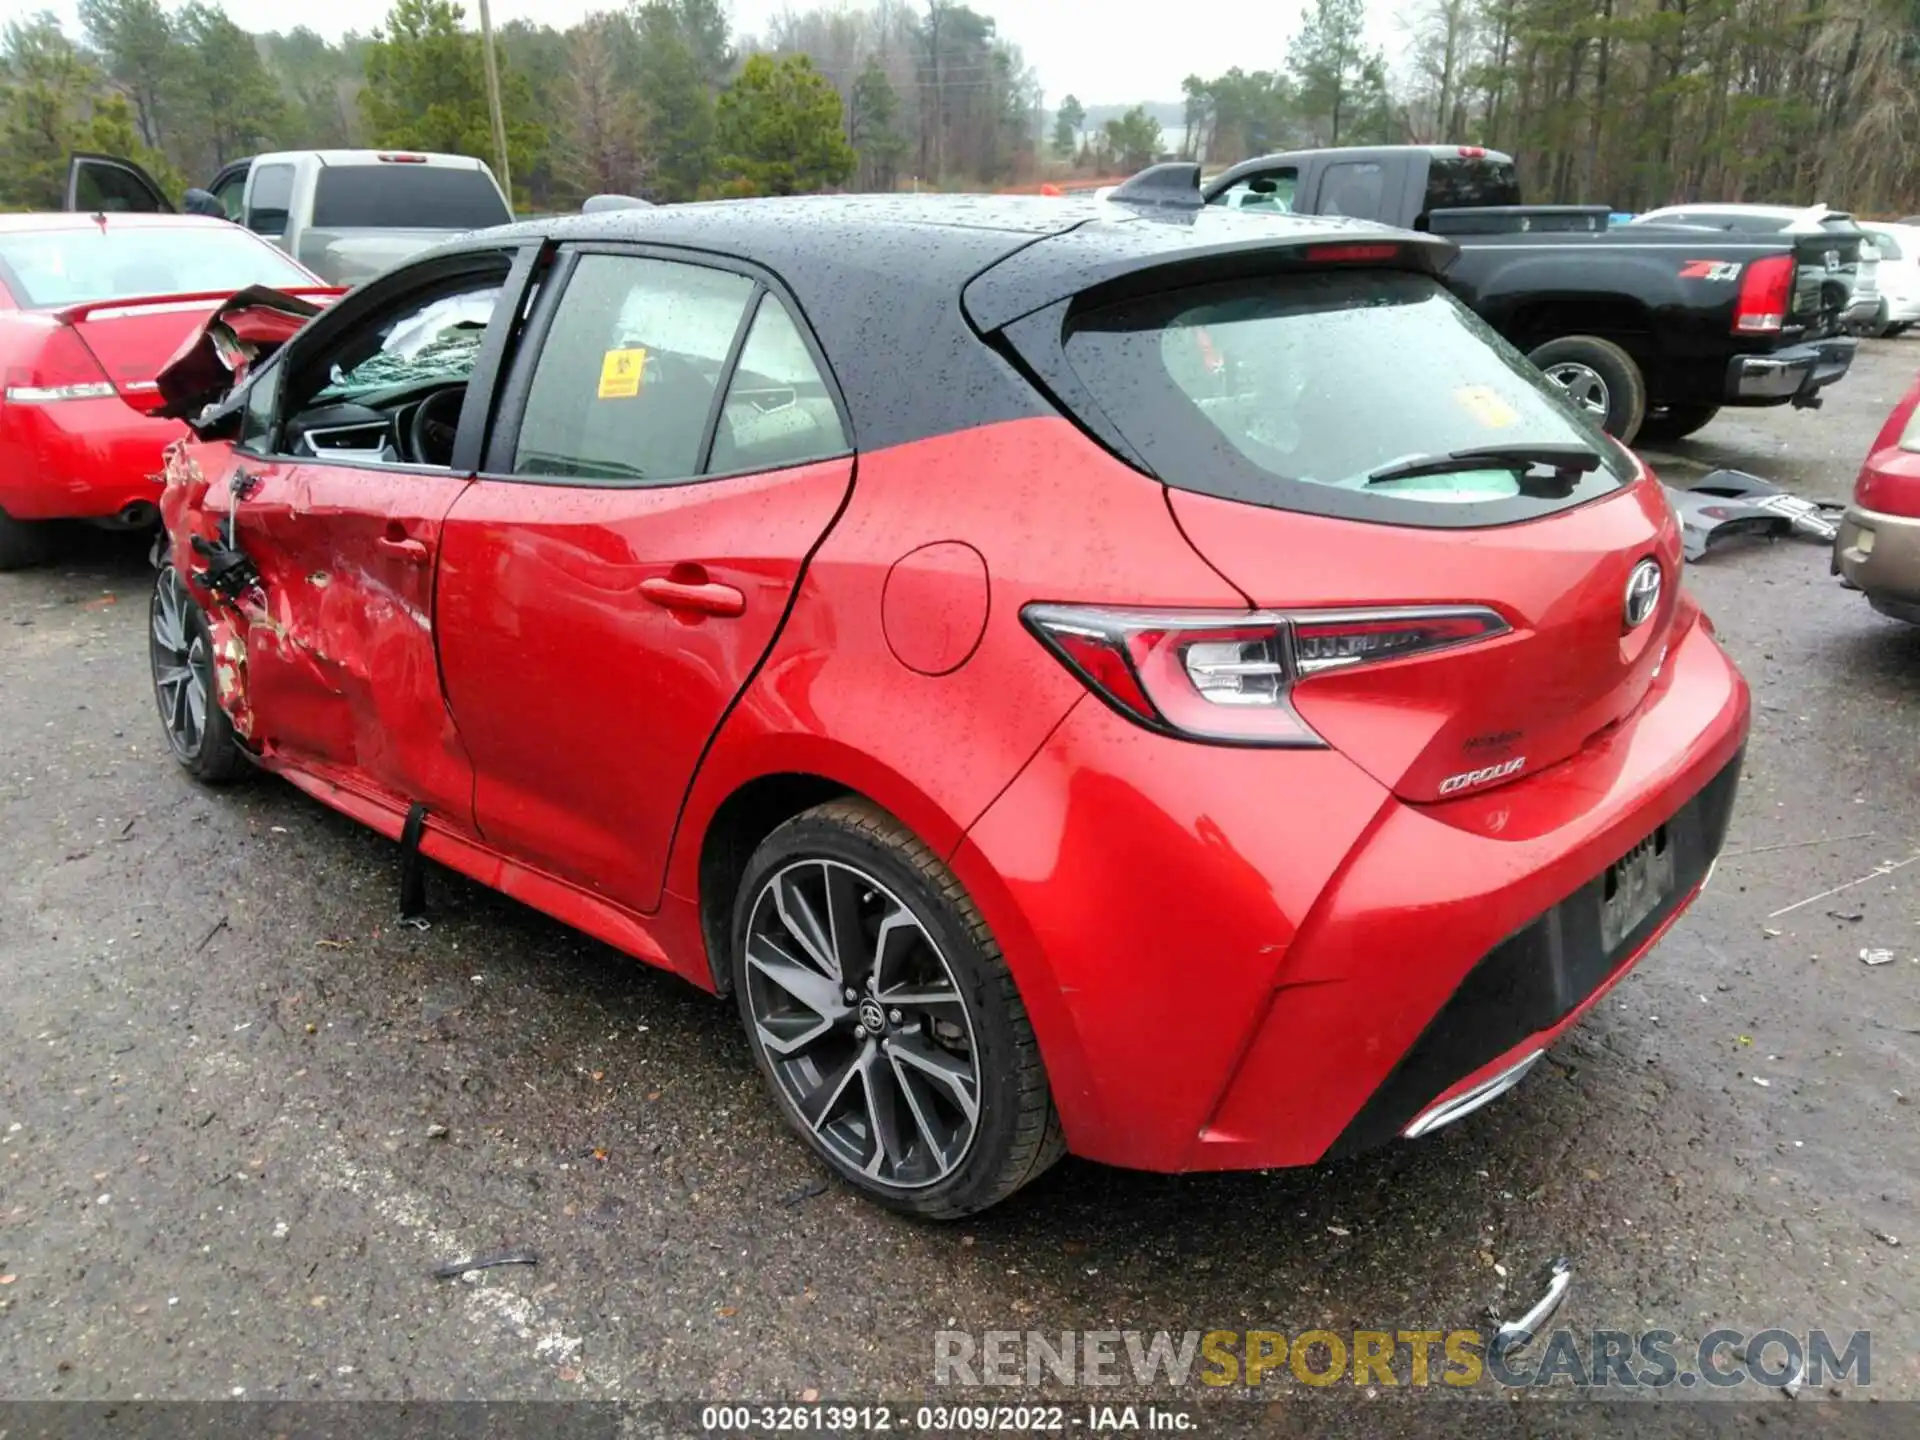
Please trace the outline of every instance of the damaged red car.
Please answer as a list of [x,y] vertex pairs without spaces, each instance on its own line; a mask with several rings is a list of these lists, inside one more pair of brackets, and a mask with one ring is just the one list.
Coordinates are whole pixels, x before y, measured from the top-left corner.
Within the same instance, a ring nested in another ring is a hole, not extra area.
[[119,214],[0,215],[0,371],[4,371],[4,396],[0,403],[0,569],[19,568],[47,557],[55,539],[54,520],[77,519],[112,528],[145,529],[156,521],[161,448],[182,433],[178,422],[145,414],[157,401],[156,374],[217,306],[240,287],[259,284],[324,296],[338,294],[266,241],[230,224],[207,218]]
[[1448,241],[1336,222],[1070,201],[842,197],[694,205],[540,221],[466,237],[362,287],[265,359],[169,455],[150,651],[161,721],[180,764],[209,781],[261,767],[397,841],[403,908],[419,904],[423,859],[475,878],[735,1003],[772,1098],[796,1133],[854,1187],[903,1211],[953,1217],[1001,1201],[1065,1153],[1160,1171],[1295,1166],[1440,1128],[1510,1088],[1648,949],[1702,889],[1728,826],[1748,720],[1747,688],[1680,583],[1680,535],[1657,481],[1439,285]]

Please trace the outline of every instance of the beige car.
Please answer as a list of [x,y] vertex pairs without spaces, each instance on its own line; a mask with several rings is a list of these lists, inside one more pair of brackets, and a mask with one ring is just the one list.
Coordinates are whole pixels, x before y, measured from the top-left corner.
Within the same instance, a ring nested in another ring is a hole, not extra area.
[[1916,383],[1891,413],[1857,478],[1853,498],[1837,531],[1832,568],[1849,587],[1863,591],[1875,609],[1893,618],[1920,625],[1920,381]]

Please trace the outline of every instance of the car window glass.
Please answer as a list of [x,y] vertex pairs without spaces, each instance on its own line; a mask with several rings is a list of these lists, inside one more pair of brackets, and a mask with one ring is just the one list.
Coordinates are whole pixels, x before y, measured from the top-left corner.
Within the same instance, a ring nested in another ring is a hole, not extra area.
[[1285,168],[1247,177],[1229,186],[1213,199],[1213,203],[1240,210],[1265,210],[1281,213],[1292,213],[1298,178],[1297,169]]
[[512,215],[488,171],[454,166],[396,162],[384,164],[329,166],[320,171],[314,195],[312,224],[319,230],[405,228],[464,230],[481,229],[510,222]]
[[516,446],[513,474],[660,482],[688,479],[697,473],[707,420],[725,361],[755,286],[742,275],[693,265],[633,257],[592,254],[582,256],[561,298],[535,369]]
[[244,199],[247,176],[242,170],[221,183],[213,192],[221,204],[227,219],[236,223],[241,220],[244,212]]
[[1330,215],[1363,218],[1376,218],[1381,214],[1385,168],[1377,162],[1346,162],[1329,166],[1321,182],[1321,212]]
[[257,454],[270,453],[271,427],[275,404],[278,397],[282,368],[275,364],[258,376],[249,387],[242,414],[237,443],[238,448]]
[[1509,160],[1483,156],[1462,155],[1450,157],[1437,155],[1430,158],[1427,187],[1422,210],[1428,212],[1438,209],[1521,205],[1522,197],[1515,165]]
[[229,291],[254,283],[283,288],[313,284],[312,278],[276,247],[237,229],[207,221],[159,224],[115,221],[106,224],[60,225],[43,231],[0,232],[0,275],[18,302],[31,307],[158,295]]
[[387,320],[380,330],[377,348],[349,365],[337,359],[328,371],[328,381],[313,398],[317,401],[363,401],[393,388],[431,381],[465,381],[471,373],[501,286],[492,284],[441,295],[404,309]]
[[287,227],[292,199],[294,170],[290,164],[274,164],[257,167],[254,171],[251,192],[248,197],[246,222],[249,228],[259,234],[277,237],[283,235]]
[[777,297],[767,292],[762,298],[727,391],[707,472],[716,474],[793,465],[845,452],[848,447],[834,402],[791,314]]
[[1871,232],[1873,243],[1881,259],[1890,260],[1899,260],[1903,258],[1903,251],[1899,243],[1891,232],[1883,230],[1876,230]]
[[118,165],[92,161],[80,163],[75,185],[76,209],[88,213],[151,213],[161,209],[151,189],[131,171]]
[[361,463],[448,466],[468,382],[492,323],[512,257],[504,253],[486,258],[498,266],[447,278],[395,299],[314,350],[298,355],[284,385],[291,392],[281,410],[280,452],[298,456],[351,459]]
[[[1074,316],[1066,339],[1065,356],[1104,414],[1157,474],[1171,485],[1238,501],[1325,514],[1357,514],[1389,505],[1415,524],[1429,507],[1493,502],[1516,514],[1579,503],[1633,478],[1630,464],[1542,373],[1427,275],[1357,270],[1241,280],[1118,301]],[[1462,461],[1398,478],[1390,471],[1407,462],[1483,453],[1490,445],[1589,449],[1599,460],[1551,503],[1527,498],[1513,466]],[[1388,390],[1366,380],[1383,355],[1420,355],[1422,363]]]

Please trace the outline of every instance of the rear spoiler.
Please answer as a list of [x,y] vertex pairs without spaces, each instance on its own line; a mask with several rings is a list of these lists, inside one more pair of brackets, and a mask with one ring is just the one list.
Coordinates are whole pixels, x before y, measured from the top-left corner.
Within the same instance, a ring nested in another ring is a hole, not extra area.
[[207,292],[192,292],[106,299],[84,302],[44,312],[60,323],[72,325],[88,320],[116,318],[121,315],[163,313],[170,309],[184,310],[197,309],[233,300],[252,293],[289,295],[303,299],[314,297],[330,300],[346,293],[345,288],[321,286],[296,287],[280,292],[257,286],[237,293],[230,289]]

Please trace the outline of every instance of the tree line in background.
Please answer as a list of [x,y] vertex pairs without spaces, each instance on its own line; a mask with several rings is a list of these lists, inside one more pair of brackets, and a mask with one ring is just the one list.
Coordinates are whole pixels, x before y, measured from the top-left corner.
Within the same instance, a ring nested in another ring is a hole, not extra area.
[[[1677,199],[1823,200],[1865,212],[1914,209],[1920,181],[1920,0],[1422,0],[1408,20],[1398,75],[1365,39],[1365,0],[1310,0],[1299,32],[1275,68],[1187,77],[1179,103],[1093,107],[1069,95],[1049,114],[1037,76],[991,19],[954,0],[880,0],[785,11],[759,37],[733,34],[722,0],[630,0],[564,29],[516,20],[497,31],[510,164],[519,205],[536,210],[569,207],[591,193],[618,191],[664,201],[835,188],[996,187],[1074,170],[1112,175],[1174,153],[1218,165],[1279,148],[1374,143],[1474,142],[1516,154],[1533,201],[1599,201],[1634,210]],[[67,154],[80,148],[132,156],[175,194],[237,156],[275,147],[388,146],[493,156],[479,38],[455,0],[397,0],[380,29],[330,42],[310,29],[250,35],[204,0],[80,0],[81,37],[67,37],[50,13],[7,24],[0,43],[0,207],[58,205]]]
[[1679,200],[1822,202],[1867,213],[1910,212],[1920,200],[1920,0],[1423,0],[1408,22],[1402,75],[1391,85],[1383,55],[1363,44],[1364,0],[1314,0],[1282,68],[1186,79],[1184,152],[1223,162],[1310,144],[1477,143],[1515,155],[1529,199],[1539,202],[1596,202],[1636,211]]
[[[496,30],[509,163],[521,208],[560,208],[596,192],[632,193],[663,201],[841,188],[890,189],[912,176],[948,186],[1025,180],[1033,173],[1041,97],[1037,79],[990,19],[953,0],[880,0],[863,10],[834,5],[782,14],[763,37],[734,35],[722,0],[631,0],[563,30],[518,19]],[[203,0],[80,0],[81,37],[68,37],[50,12],[7,24],[0,39],[0,207],[43,208],[60,203],[67,155],[75,150],[106,151],[139,160],[175,196],[235,157],[276,148],[392,147],[494,156],[479,37],[456,0],[396,0],[380,29],[331,42],[304,26],[283,34],[249,34]]]

